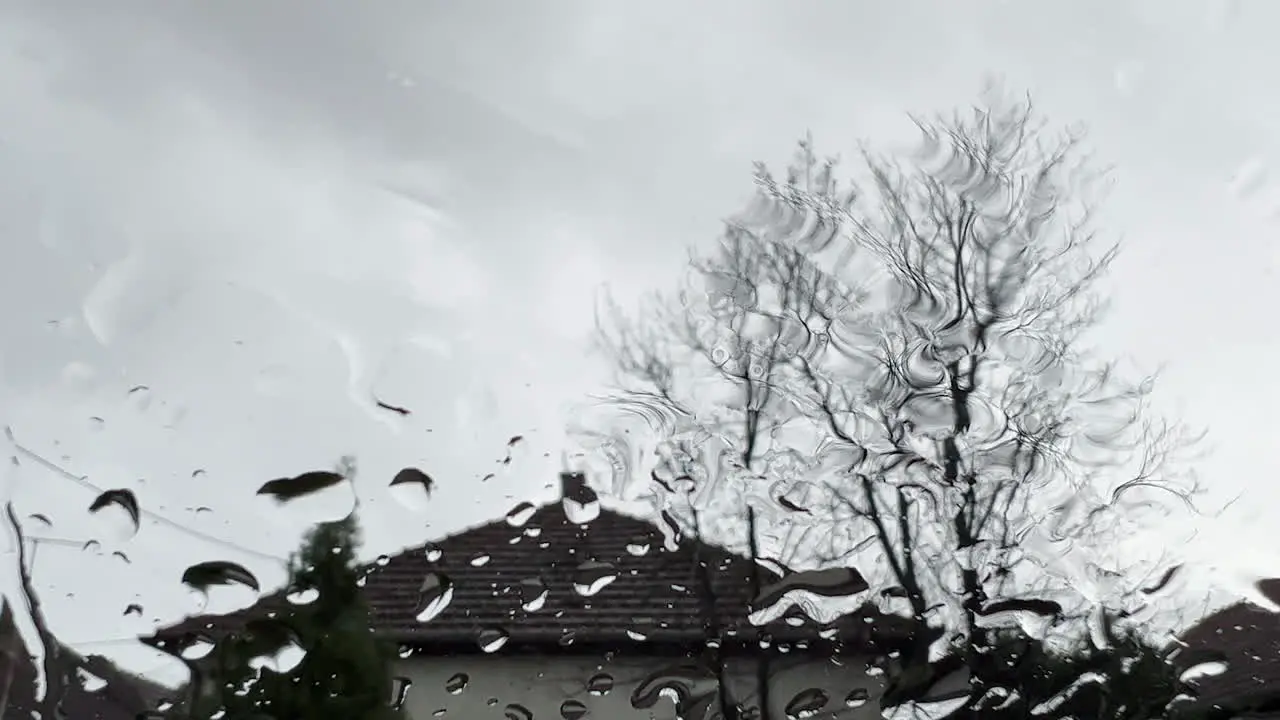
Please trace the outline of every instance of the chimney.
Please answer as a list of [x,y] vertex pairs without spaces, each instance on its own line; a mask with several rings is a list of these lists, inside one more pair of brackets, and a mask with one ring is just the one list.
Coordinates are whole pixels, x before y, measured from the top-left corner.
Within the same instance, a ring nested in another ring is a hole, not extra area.
[[561,493],[561,498],[576,498],[581,496],[584,490],[588,487],[585,473],[579,472],[565,471],[560,473]]

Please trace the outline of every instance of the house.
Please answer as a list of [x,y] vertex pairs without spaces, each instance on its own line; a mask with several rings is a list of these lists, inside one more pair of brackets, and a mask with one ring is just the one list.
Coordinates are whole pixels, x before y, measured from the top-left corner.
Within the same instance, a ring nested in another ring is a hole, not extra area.
[[[1178,706],[1179,715],[1200,718],[1280,718],[1280,615],[1253,603],[1244,602],[1231,605],[1207,616],[1180,635],[1178,647],[1170,659],[1181,672],[1191,671],[1188,682],[1196,691],[1196,698]],[[1257,585],[1266,595],[1280,599],[1280,580],[1263,580]]]
[[[686,539],[667,548],[662,534],[650,522],[600,507],[582,474],[562,473],[562,501],[541,506],[521,505],[501,519],[384,559],[370,567],[364,587],[373,615],[373,630],[402,647],[395,671],[408,716],[417,720],[435,717],[499,717],[504,708],[508,718],[673,718],[675,707],[662,690],[683,695],[687,709],[716,703],[717,668],[726,668],[726,688],[748,707],[757,702],[757,678],[766,676],[771,718],[794,716],[804,710],[835,712],[846,718],[877,718],[888,654],[907,634],[907,623],[865,613],[843,618],[836,627],[821,628],[797,612],[763,628],[746,620],[754,588],[780,579],[749,560],[708,544]],[[219,618],[192,618],[160,632],[148,641],[174,653],[194,638],[230,632],[253,618],[288,609],[279,592],[247,610]],[[720,629],[725,639],[709,650],[708,627]],[[423,592],[442,598],[424,614]]]
[[[124,672],[100,656],[82,656],[64,645],[59,644],[54,648],[55,660],[52,667],[63,676],[65,692],[59,704],[63,717],[79,720],[134,720],[157,708],[162,697],[171,691]],[[35,698],[36,670],[17,632],[10,606],[6,602],[0,614],[0,684],[0,719],[5,720],[30,720],[38,715],[39,705]]]

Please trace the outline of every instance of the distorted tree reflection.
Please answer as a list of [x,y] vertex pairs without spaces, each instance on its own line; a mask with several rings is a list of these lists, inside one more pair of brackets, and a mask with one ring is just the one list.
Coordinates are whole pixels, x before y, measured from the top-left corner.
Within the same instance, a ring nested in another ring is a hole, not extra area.
[[[601,317],[598,339],[618,372],[614,407],[642,416],[665,438],[652,490],[662,503],[699,508],[701,530],[741,544],[747,508],[760,514],[768,555],[782,571],[836,565],[854,567],[870,586],[859,598],[938,629],[907,654],[885,702],[919,701],[959,672],[967,712],[980,714],[997,700],[1025,714],[1028,700],[1000,684],[1012,681],[991,658],[992,632],[1005,627],[1038,642],[1084,639],[1100,652],[1110,649],[1129,625],[1147,624],[1179,581],[1177,558],[1137,554],[1127,539],[1192,508],[1196,487],[1185,460],[1198,437],[1151,412],[1152,377],[1130,375],[1090,347],[1087,336],[1107,306],[1098,286],[1117,254],[1092,225],[1095,195],[1105,177],[1088,164],[1079,132],[1054,133],[1028,102],[990,95],[971,110],[916,123],[923,138],[914,156],[902,160],[863,151],[862,176],[845,188],[836,179],[836,162],[820,159],[806,140],[783,179],[757,168],[758,200],[731,223],[716,248],[693,253],[690,276],[675,295],[660,295],[633,315],[612,304]],[[661,500],[676,493],[689,503]]]
[[342,520],[315,525],[291,561],[288,592],[313,594],[314,599],[305,604],[281,603],[274,614],[250,621],[242,630],[224,639],[215,650],[216,661],[202,684],[213,691],[196,698],[189,716],[193,718],[303,718],[338,717],[369,720],[395,720],[403,715],[392,704],[394,681],[390,668],[395,656],[394,646],[371,633],[368,603],[360,591],[362,568],[356,561],[360,532],[355,513]]

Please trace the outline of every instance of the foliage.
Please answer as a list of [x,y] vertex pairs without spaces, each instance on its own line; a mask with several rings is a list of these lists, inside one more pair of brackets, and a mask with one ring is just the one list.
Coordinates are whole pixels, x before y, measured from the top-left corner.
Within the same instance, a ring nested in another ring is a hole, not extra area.
[[981,709],[981,717],[996,720],[1026,717],[1028,713],[1050,720],[1084,716],[1101,720],[1155,720],[1166,716],[1166,707],[1186,688],[1179,682],[1177,670],[1167,661],[1165,651],[1135,630],[1127,629],[1104,649],[1083,639],[1066,649],[1052,649],[1018,632],[999,633],[992,637],[993,656],[1000,659],[999,666],[986,677],[986,686],[1015,690],[1021,698],[998,711],[992,709],[999,693],[987,693],[992,701]]
[[[674,297],[659,296],[636,317],[610,305],[597,334],[617,373],[616,407],[646,419],[661,439],[651,494],[670,516],[700,514],[702,530],[741,542],[747,507],[760,517],[764,549],[785,569],[842,565],[857,569],[882,607],[943,629],[939,646],[914,648],[910,660],[959,655],[979,693],[990,627],[1015,625],[1034,637],[1098,614],[1146,622],[1157,605],[1142,588],[1168,569],[1168,558],[1140,559],[1122,554],[1125,541],[1190,502],[1196,488],[1179,457],[1197,438],[1150,412],[1153,378],[1131,378],[1084,342],[1106,305],[1098,287],[1118,248],[1096,244],[1090,190],[1102,176],[1089,169],[1078,133],[1050,134],[1029,103],[997,98],[968,112],[917,123],[923,135],[919,154],[909,163],[863,151],[866,182],[840,185],[834,160],[820,161],[806,140],[783,180],[759,167],[755,207],[729,223],[718,247],[692,256],[690,277]],[[786,610],[780,605],[758,619],[766,620]]]
[[[290,591],[318,591],[317,599],[305,605],[292,605],[276,619],[252,621],[244,631],[221,642],[216,650],[219,692],[199,702],[194,716],[206,718],[225,708],[227,720],[242,718],[318,718],[337,717],[368,720],[393,720],[401,715],[390,706],[393,682],[390,671],[394,648],[371,634],[368,608],[360,592],[361,572],[355,561],[360,533],[354,514],[341,521],[316,525],[290,563]],[[262,666],[269,657],[284,658],[281,648],[306,653],[293,668]]]

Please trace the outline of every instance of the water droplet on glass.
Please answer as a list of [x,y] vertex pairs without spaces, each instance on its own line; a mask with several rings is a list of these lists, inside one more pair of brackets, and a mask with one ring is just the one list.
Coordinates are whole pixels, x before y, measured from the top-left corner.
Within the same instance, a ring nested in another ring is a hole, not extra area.
[[402,710],[407,699],[408,694],[413,684],[410,678],[403,676],[396,676],[392,678],[393,682],[392,696],[393,700],[390,706],[395,710]]
[[527,523],[537,511],[537,507],[531,503],[526,501],[519,504],[507,513],[506,518],[507,523],[513,527],[521,527]]
[[651,544],[646,541],[636,541],[627,544],[626,549],[630,555],[639,557],[644,556],[650,551]]
[[626,629],[626,634],[629,638],[635,641],[643,641],[647,639],[647,635],[631,629]]
[[107,684],[106,680],[91,673],[82,667],[77,667],[76,672],[77,680],[83,689],[89,693],[95,693],[105,688]]
[[560,708],[560,716],[566,720],[581,720],[587,717],[588,712],[586,707],[581,701],[569,699],[563,702]]
[[535,577],[522,580],[520,585],[521,607],[526,612],[537,612],[544,606],[549,592],[541,578]]
[[442,550],[437,546],[428,544],[423,550],[424,555],[429,562],[438,562],[442,556]]
[[1183,683],[1192,683],[1203,678],[1215,676],[1223,674],[1228,668],[1227,663],[1220,661],[1209,661],[1196,664],[1186,669],[1179,677],[1179,681]]
[[830,698],[824,690],[815,687],[803,690],[796,694],[786,705],[784,711],[788,720],[798,720],[813,717],[829,703]]
[[602,696],[608,694],[612,689],[614,685],[614,679],[609,673],[598,673],[590,678],[587,683],[587,691],[594,696]]
[[506,630],[499,628],[487,628],[482,630],[478,633],[477,640],[481,650],[486,653],[498,652],[509,640],[509,635]]
[[513,703],[506,706],[504,710],[504,718],[507,720],[533,720],[534,715],[529,709],[522,705]]
[[847,694],[844,700],[845,706],[851,708],[861,707],[869,702],[870,696],[869,691],[864,688],[855,688]]
[[268,669],[274,672],[283,674],[289,672],[298,666],[305,657],[306,652],[295,640],[291,640],[272,652],[259,655],[251,659],[248,664],[250,668],[255,670]]
[[286,598],[289,603],[296,606],[303,606],[308,605],[318,599],[319,595],[319,590],[315,588],[303,588],[289,593]]
[[96,540],[87,540],[82,547],[82,551],[93,553],[101,553],[101,544]]
[[574,589],[580,596],[589,597],[595,595],[617,579],[618,573],[612,564],[603,562],[587,561],[578,566],[574,578]]
[[562,500],[563,510],[569,522],[580,525],[590,523],[598,517],[600,512],[600,505],[598,497],[594,490],[586,487],[580,487],[574,494],[565,496]]
[[202,636],[196,636],[189,639],[181,648],[179,653],[182,658],[188,660],[198,660],[203,658],[210,654],[217,644],[210,638]]
[[226,561],[207,561],[190,566],[184,571],[182,582],[192,588],[206,593],[210,587],[216,585],[239,585],[250,589],[256,592],[260,590],[260,583],[254,574],[239,564]]
[[482,567],[489,563],[491,557],[488,553],[480,552],[473,556],[469,563],[474,567]]
[[344,473],[328,471],[312,471],[293,477],[274,479],[263,484],[255,495],[270,500],[272,510],[283,510],[309,523],[335,521],[349,517],[355,508],[356,500],[354,488]]
[[105,532],[114,539],[122,541],[131,539],[139,530],[140,510],[136,498],[130,489],[111,489],[103,492],[91,503],[89,510],[104,526]]
[[435,486],[434,480],[424,472],[416,468],[404,468],[396,474],[389,485],[389,493],[403,506],[412,511],[419,512],[428,508],[430,496]]
[[429,622],[439,616],[449,605],[453,598],[454,592],[453,584],[449,578],[443,574],[431,572],[427,574],[423,581],[419,591],[419,598],[415,611],[415,616],[418,622],[423,623]]
[[150,388],[145,385],[138,385],[131,388],[127,394],[127,403],[142,413],[150,409],[152,401],[152,396]]
[[385,567],[390,561],[390,557],[387,555],[380,555],[375,559],[375,564],[379,567]]
[[466,673],[456,673],[447,680],[445,684],[445,688],[448,693],[452,695],[457,695],[463,692],[468,687],[470,679]]

